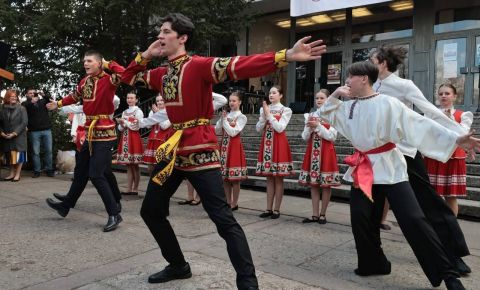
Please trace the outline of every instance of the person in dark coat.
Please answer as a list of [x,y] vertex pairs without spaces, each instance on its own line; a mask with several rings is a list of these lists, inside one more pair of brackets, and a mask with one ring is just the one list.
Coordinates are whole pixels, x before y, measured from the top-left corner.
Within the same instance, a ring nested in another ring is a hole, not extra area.
[[4,163],[10,165],[10,174],[2,180],[6,181],[19,182],[21,170],[23,164],[27,159],[26,150],[27,152],[27,142],[26,129],[28,122],[28,118],[26,110],[23,106],[20,105],[16,90],[7,90],[4,99],[2,110],[0,110],[0,150],[4,156]]

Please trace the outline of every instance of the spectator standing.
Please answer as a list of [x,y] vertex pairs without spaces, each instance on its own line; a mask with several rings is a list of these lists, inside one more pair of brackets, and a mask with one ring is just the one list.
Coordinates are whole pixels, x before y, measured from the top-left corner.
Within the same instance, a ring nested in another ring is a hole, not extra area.
[[33,172],[33,178],[38,178],[42,169],[40,154],[42,149],[44,153],[43,164],[45,168],[47,176],[54,177],[54,170],[52,160],[52,138],[50,117],[46,105],[50,100],[44,96],[42,92],[39,92],[33,89],[28,89],[26,93],[27,100],[22,103],[27,112],[28,118],[28,135],[31,145],[32,150]]
[[12,90],[7,90],[4,99],[2,110],[0,110],[0,148],[5,158],[4,163],[10,165],[10,172],[8,176],[3,179],[3,181],[19,182],[21,170],[23,164],[27,159],[26,153],[27,149],[27,144],[26,129],[28,121],[27,111],[20,105],[16,91]]

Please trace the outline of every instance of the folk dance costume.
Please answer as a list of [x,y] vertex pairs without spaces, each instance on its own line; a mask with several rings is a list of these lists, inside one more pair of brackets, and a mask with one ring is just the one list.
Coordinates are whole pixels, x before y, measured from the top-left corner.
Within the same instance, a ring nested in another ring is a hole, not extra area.
[[392,267],[384,254],[381,245],[379,228],[386,195],[402,231],[414,252],[424,272],[433,286],[439,286],[442,280],[458,276],[446,254],[443,246],[437,235],[423,213],[408,182],[407,165],[402,153],[394,144],[405,141],[414,146],[432,158],[445,161],[449,159],[456,147],[457,134],[407,108],[395,98],[381,94],[343,102],[331,96],[319,110],[320,116],[324,118],[344,136],[351,141],[356,150],[355,154],[344,160],[350,167],[344,175],[345,180],[352,182],[350,210],[352,227],[357,251],[358,265],[356,273],[360,275],[389,274]]
[[232,111],[227,114],[225,118],[220,117],[215,126],[215,130],[218,135],[222,135],[220,153],[220,160],[222,176],[225,181],[230,182],[239,181],[247,179],[247,166],[243,146],[241,140],[240,133],[244,128],[247,122],[247,117],[238,110],[236,111]]
[[292,116],[292,111],[290,108],[283,106],[281,103],[269,105],[270,113],[268,120],[264,119],[263,108],[260,109],[260,115],[259,120],[256,125],[256,130],[259,132],[263,131],[257,163],[256,170],[256,175],[265,176],[289,176],[294,175],[293,164],[290,147],[288,141],[285,130]]
[[117,87],[120,83],[120,79],[119,74],[123,73],[124,68],[113,61],[108,64],[108,69],[114,73],[111,75],[103,71],[94,76],[89,75],[83,78],[78,85],[76,91],[56,103],[59,108],[76,103],[83,99],[83,110],[86,116],[85,128],[87,133],[86,141],[82,146],[77,155],[76,164],[73,181],[66,199],[63,203],[65,207],[72,208],[82,193],[89,178],[99,193],[105,206],[109,216],[117,216],[119,212],[119,208],[104,173],[111,167],[112,154],[111,149],[113,144],[112,141],[116,140],[115,123],[110,117],[114,112],[114,95]]
[[184,178],[188,179],[195,188],[200,196],[205,209],[217,227],[220,236],[224,238],[227,244],[227,250],[237,274],[237,286],[241,289],[258,286],[257,279],[248,244],[242,229],[235,219],[225,197],[219,159],[218,144],[214,129],[209,122],[213,118],[212,93],[212,84],[230,80],[235,80],[261,76],[275,71],[279,67],[285,65],[285,50],[277,53],[271,52],[257,55],[220,58],[183,55],[169,61],[168,66],[146,71],[148,60],[142,58],[140,53],[128,67],[122,77],[122,81],[132,85],[144,85],[150,89],[162,92],[169,119],[175,132],[157,151],[156,159],[159,163],[153,171],[142,206],[141,215],[160,247],[164,257],[172,267],[183,267],[186,263],[173,230],[167,218],[169,211],[169,199],[175,192]]
[[139,131],[139,127],[136,122],[144,117],[142,110],[136,106],[131,106],[126,110],[122,113],[122,117],[125,121],[125,127],[120,124],[119,123],[118,128],[121,133],[119,140],[118,148],[117,153],[117,163],[126,165],[133,164],[141,164],[143,155],[143,145],[141,137]]
[[334,142],[337,136],[337,131],[327,123],[321,120],[317,112],[304,114],[306,124],[312,120],[318,120],[322,123],[318,127],[313,130],[308,126],[305,127],[302,133],[302,138],[307,141],[308,141],[301,171],[299,177],[299,182],[301,185],[318,187],[326,187],[339,186],[341,185],[336,153],[333,142]]
[[[157,148],[162,144],[172,135],[173,131],[171,127],[171,123],[168,119],[159,123],[155,123],[152,125],[145,125],[145,121],[139,121],[139,127],[142,128],[147,127],[151,127],[150,133],[148,137],[147,145],[144,151],[143,156],[143,163],[148,164],[157,164],[155,157],[155,153]],[[148,117],[149,118],[154,114],[151,110]],[[165,109],[162,110],[166,113]]]
[[[74,142],[76,146],[76,150],[75,155],[76,164],[80,162],[78,160],[80,151],[86,139],[86,132],[85,128],[86,116],[83,110],[83,105],[71,104],[73,105],[64,106],[59,109],[60,113],[65,115],[69,114],[73,114],[71,125],[71,135]],[[120,205],[121,195],[116,178],[112,171],[111,166],[108,166],[105,171],[105,177],[108,183],[109,184],[115,200]],[[75,207],[77,201],[80,195],[73,195],[71,189],[69,192],[70,195],[66,194],[66,199],[70,201],[70,205],[72,208]],[[120,100],[115,94],[113,102],[115,111],[119,106]],[[82,193],[88,182],[88,180],[84,181],[83,185],[78,185],[79,189],[83,187]],[[74,178],[75,178],[77,170],[75,165]],[[110,118],[113,119],[113,114],[114,113],[110,114]]]
[[[446,249],[449,259],[454,263],[458,263],[459,258],[470,254],[464,235],[456,217],[443,199],[437,193],[434,188],[430,183],[425,164],[420,152],[426,157],[428,152],[423,152],[420,148],[418,153],[417,148],[404,140],[396,144],[398,148],[404,156],[407,163],[409,182],[422,209],[426,217],[433,227]],[[455,132],[460,136],[469,133],[453,120],[449,118],[440,110],[425,98],[423,94],[415,85],[411,80],[403,79],[392,73],[383,80],[379,80],[373,85],[373,89],[378,92],[395,98],[399,100],[409,108],[413,110],[413,105],[418,109],[424,113],[426,117],[432,119],[444,127]]]
[[[430,181],[436,192],[442,196],[452,196],[457,197],[466,196],[466,153],[463,149],[458,147],[450,159],[445,164],[436,160],[425,157],[425,162]],[[473,122],[473,114],[470,112],[465,112],[451,108],[444,110],[446,115],[457,122],[469,132],[471,125]]]

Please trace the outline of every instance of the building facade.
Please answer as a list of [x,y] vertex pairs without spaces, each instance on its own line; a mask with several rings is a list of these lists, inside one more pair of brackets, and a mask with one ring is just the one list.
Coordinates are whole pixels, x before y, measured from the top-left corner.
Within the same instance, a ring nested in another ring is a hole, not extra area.
[[303,36],[312,35],[314,39],[323,39],[328,47],[328,51],[320,60],[303,63],[293,63],[274,74],[261,78],[250,80],[250,90],[266,92],[272,84],[280,84],[286,92],[285,103],[305,103],[308,110],[313,104],[314,93],[321,88],[326,88],[332,91],[337,87],[344,84],[346,77],[345,68],[351,63],[368,59],[369,52],[382,45],[402,46],[408,50],[407,62],[396,73],[403,77],[412,79],[430,101],[434,102],[438,86],[445,82],[455,85],[458,92],[457,107],[464,110],[477,111],[479,104],[480,28],[480,0],[395,0],[370,5],[323,12],[295,17],[290,17],[290,0],[262,0],[253,2],[252,8],[259,15],[249,30],[245,32],[237,46],[238,54],[250,54],[280,49],[290,46]]

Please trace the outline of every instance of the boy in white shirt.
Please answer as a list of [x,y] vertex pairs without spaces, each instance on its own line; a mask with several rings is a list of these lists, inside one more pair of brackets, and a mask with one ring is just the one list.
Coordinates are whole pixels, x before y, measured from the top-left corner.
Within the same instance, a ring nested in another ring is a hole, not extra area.
[[[321,117],[335,127],[337,131],[351,141],[357,151],[344,161],[351,166],[345,174],[344,179],[353,182],[351,193],[351,222],[357,250],[358,266],[354,273],[361,276],[384,275],[391,273],[391,265],[384,254],[381,246],[379,225],[386,196],[402,230],[431,284],[436,287],[444,280],[448,289],[464,289],[452,264],[446,255],[445,250],[437,235],[423,213],[408,182],[407,167],[404,157],[395,144],[405,141],[414,146],[432,158],[447,161],[457,145],[465,148],[470,152],[475,148],[480,148],[480,140],[472,137],[472,133],[459,137],[453,132],[409,109],[397,99],[377,93],[371,88],[378,75],[378,68],[371,62],[353,63],[348,69],[347,86],[340,87],[330,96],[324,106],[319,110]],[[355,99],[343,102],[338,99],[339,96]]]

